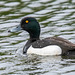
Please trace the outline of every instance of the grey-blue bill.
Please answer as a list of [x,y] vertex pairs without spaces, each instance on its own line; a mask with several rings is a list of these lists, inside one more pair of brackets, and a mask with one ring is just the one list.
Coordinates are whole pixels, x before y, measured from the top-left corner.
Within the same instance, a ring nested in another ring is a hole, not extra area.
[[19,24],[18,26],[13,28],[8,31],[9,32],[17,32],[23,29],[21,27]]

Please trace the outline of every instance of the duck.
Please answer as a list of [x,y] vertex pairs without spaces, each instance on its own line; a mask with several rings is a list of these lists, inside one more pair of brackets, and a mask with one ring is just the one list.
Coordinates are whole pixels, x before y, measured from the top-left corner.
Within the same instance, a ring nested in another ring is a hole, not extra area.
[[33,17],[26,17],[22,18],[22,19],[20,23],[17,27],[11,29],[7,32],[16,32],[22,30],[24,30],[29,33],[29,39],[26,43],[23,49],[23,54],[30,54],[45,55],[67,55],[71,53],[75,53],[75,44],[74,44],[67,40],[63,38],[59,37],[54,37],[56,36],[52,37],[48,37],[44,39],[40,39],[40,34],[41,28],[39,22]]

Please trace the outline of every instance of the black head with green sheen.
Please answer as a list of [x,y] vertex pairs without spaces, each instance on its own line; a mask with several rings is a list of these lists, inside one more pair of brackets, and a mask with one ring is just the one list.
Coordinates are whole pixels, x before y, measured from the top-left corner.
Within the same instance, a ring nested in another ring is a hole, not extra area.
[[24,30],[28,32],[30,36],[30,39],[35,39],[35,38],[39,39],[40,33],[40,26],[38,22],[35,18],[31,17],[26,17],[22,19],[20,23],[20,25],[15,28],[11,30],[8,31],[11,32],[15,32],[20,30]]
[[32,17],[25,17],[27,18],[23,18],[21,21],[21,25],[22,29],[27,31],[30,35],[30,38],[39,38],[40,32],[40,26],[36,19]]

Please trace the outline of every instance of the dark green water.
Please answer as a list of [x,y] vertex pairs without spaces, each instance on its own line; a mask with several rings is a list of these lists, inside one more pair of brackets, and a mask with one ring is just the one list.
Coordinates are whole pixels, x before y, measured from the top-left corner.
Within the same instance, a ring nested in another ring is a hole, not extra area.
[[75,43],[75,0],[0,0],[0,75],[75,75],[75,57],[70,57],[52,56],[42,56],[32,55],[24,56],[22,53],[22,49],[26,42],[29,36],[27,32],[23,31],[15,33],[8,33],[8,30],[13,27],[17,26],[20,22],[20,21],[23,17],[28,16],[35,17],[39,22],[41,26],[41,39],[47,37],[57,36],[62,37],[69,40],[70,41],[74,43]]

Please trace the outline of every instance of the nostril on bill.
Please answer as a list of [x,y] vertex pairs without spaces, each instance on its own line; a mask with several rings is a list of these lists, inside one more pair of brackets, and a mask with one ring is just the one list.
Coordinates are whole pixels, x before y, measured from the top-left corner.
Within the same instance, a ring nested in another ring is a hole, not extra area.
[[11,32],[9,29],[8,32]]

